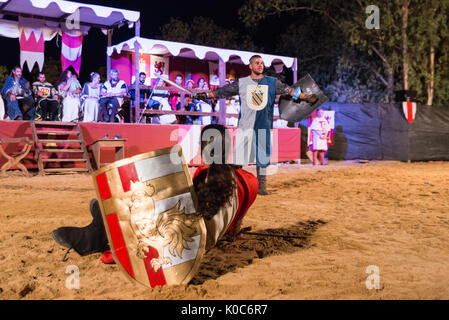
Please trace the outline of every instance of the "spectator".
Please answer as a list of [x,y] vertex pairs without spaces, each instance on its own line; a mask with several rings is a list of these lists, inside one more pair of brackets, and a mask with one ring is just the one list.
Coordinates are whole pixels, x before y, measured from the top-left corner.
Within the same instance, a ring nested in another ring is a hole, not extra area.
[[39,72],[38,77],[38,81],[36,81],[32,84],[32,88],[34,95],[36,103],[36,109],[37,119],[40,119],[44,121],[54,121],[58,120],[58,116],[59,100],[58,93],[52,84],[46,81],[46,77],[43,72]]
[[99,74],[93,71],[90,75],[90,82],[85,84],[82,91],[81,96],[82,107],[83,113],[83,122],[97,122],[98,120],[99,108],[99,104],[101,85],[100,83],[101,79]]
[[318,110],[318,115],[312,122],[310,127],[312,136],[312,141],[311,149],[313,152],[313,165],[317,165],[317,157],[319,152],[319,156],[321,165],[325,165],[324,154],[328,149],[328,144],[330,128],[329,124],[327,120],[324,116],[324,111],[321,109]]
[[[159,108],[159,104],[156,100],[150,99],[149,98],[151,95],[152,90],[149,89],[144,87],[145,88],[140,88],[140,108],[143,109],[148,102],[148,108],[157,109]],[[139,75],[139,83],[140,87],[145,85],[146,75],[143,71]],[[135,103],[135,88],[136,82],[134,82],[133,85],[134,88],[129,90],[130,95],[133,102]]]
[[76,74],[72,73],[68,68],[61,75],[57,84],[59,93],[63,99],[62,104],[63,104],[62,117],[62,122],[71,122],[78,121],[80,117],[80,100],[81,86],[77,78]]
[[[152,98],[150,100],[151,93],[153,92],[149,88],[145,86],[146,74],[147,73],[141,72],[139,74],[140,97],[140,109],[144,109],[146,105],[148,109],[159,109],[160,103]],[[136,82],[134,82],[132,86],[134,87],[128,91],[135,106],[135,102],[136,104],[135,94]]]
[[[159,109],[162,110],[166,111],[170,111],[173,109],[172,108],[168,100],[168,98],[170,95],[169,91],[167,90],[158,89],[154,89],[153,95],[153,99],[159,102]],[[159,123],[162,124],[172,124],[176,123],[177,120],[175,115],[173,114],[168,114],[164,115],[160,115],[159,118]],[[164,81],[158,79],[155,84],[154,87],[164,87],[165,85]]]
[[[196,106],[190,95],[186,94],[185,108],[185,111],[199,111]],[[198,124],[198,122],[199,116],[192,116],[188,115],[186,116],[185,117],[184,124]],[[185,84],[185,88],[189,90],[192,90],[194,85],[194,81],[190,79],[188,79]],[[179,109],[178,110],[182,108],[180,102],[178,105]]]
[[[173,110],[179,110],[180,108],[180,92],[176,91],[171,91],[170,94],[170,103],[172,107]],[[175,77],[175,83],[179,85],[180,86],[182,86],[183,81],[183,77],[181,74],[177,74]],[[178,106],[179,103],[179,108]]]
[[127,87],[124,81],[119,79],[119,71],[116,69],[111,69],[110,74],[110,80],[106,81],[103,85],[100,94],[102,96],[100,99],[100,104],[101,120],[104,122],[114,122],[115,117],[119,109],[123,103],[123,98],[127,93]]
[[[196,106],[195,111],[206,112],[212,112],[212,105],[211,107],[212,102],[211,99],[205,99],[205,101],[194,99],[193,102]],[[208,91],[209,87],[207,83],[204,79],[205,78],[199,78],[197,82],[197,90]],[[211,116],[200,116],[194,123],[198,124],[207,125],[211,124]]]
[[194,83],[194,81],[190,79],[188,79],[187,81],[186,79],[185,88],[190,90],[193,89]]
[[202,77],[198,79],[197,82],[197,88],[203,90],[204,84],[207,84],[205,80],[204,81],[204,77],[203,79]]
[[1,91],[2,95],[6,98],[6,110],[8,117],[12,120],[34,120],[35,114],[34,102],[31,96],[30,83],[26,79],[22,77],[22,69],[18,66],[14,66],[11,72],[11,75],[6,78],[4,85]]

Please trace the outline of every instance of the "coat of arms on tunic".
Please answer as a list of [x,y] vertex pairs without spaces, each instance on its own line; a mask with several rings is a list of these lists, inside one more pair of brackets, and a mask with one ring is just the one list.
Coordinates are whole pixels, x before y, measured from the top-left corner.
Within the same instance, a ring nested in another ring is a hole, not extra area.
[[184,160],[180,146],[158,150],[115,162],[94,173],[94,181],[96,186],[109,243],[115,260],[126,274],[138,282],[148,287],[188,283],[197,271],[205,248],[206,230],[203,219],[197,212],[197,202],[191,178]]
[[247,88],[247,103],[248,107],[254,110],[258,111],[263,109],[266,107],[268,100],[268,85],[248,85]]

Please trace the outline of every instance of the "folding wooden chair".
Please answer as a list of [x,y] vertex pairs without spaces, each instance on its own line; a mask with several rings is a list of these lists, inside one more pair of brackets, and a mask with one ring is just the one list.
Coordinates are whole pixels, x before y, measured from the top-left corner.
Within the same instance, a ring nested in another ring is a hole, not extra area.
[[[4,156],[8,161],[1,167],[0,172],[1,175],[4,175],[7,170],[12,168],[12,167],[16,166],[20,169],[27,175],[29,174],[27,169],[24,165],[19,162],[27,156],[32,146],[32,142],[26,137],[22,137],[20,138],[0,138],[0,154]],[[21,151],[10,154],[7,154],[2,145],[4,143],[9,143],[16,144],[25,143]]]

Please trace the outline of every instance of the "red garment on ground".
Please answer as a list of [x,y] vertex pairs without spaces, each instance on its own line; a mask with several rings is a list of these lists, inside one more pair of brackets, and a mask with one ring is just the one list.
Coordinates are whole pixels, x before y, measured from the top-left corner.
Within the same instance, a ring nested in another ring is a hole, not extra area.
[[[243,169],[236,169],[234,171],[237,182],[238,194],[238,207],[237,211],[234,215],[234,217],[226,232],[226,233],[230,231],[239,221],[243,219],[248,210],[255,200],[257,196],[258,186],[258,181],[256,177],[251,173]],[[201,171],[208,169],[205,167],[198,167],[193,176],[193,180]]]

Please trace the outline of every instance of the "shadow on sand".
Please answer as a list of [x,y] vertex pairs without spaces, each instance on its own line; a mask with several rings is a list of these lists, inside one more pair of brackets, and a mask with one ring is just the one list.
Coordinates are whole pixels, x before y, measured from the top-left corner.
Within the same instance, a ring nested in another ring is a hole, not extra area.
[[217,278],[227,273],[232,272],[237,269],[252,264],[254,259],[261,259],[273,255],[277,255],[294,252],[298,250],[307,248],[311,246],[309,239],[314,232],[322,225],[327,223],[321,220],[312,221],[312,219],[304,222],[300,222],[287,228],[269,229],[257,231],[253,233],[273,234],[287,236],[283,237],[248,234],[240,234],[236,240],[232,241],[222,240],[218,242],[216,246],[208,251],[204,256],[200,267],[196,275],[190,282],[190,284],[197,285],[201,284],[208,280]]

